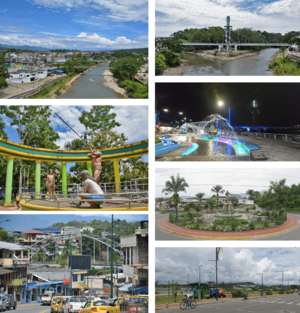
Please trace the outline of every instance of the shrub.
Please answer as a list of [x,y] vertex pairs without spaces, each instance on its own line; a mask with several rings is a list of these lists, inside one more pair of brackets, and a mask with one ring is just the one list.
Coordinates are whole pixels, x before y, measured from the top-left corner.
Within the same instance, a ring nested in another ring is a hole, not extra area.
[[244,297],[244,292],[242,290],[238,290],[236,291],[232,291],[232,298]]
[[272,295],[272,291],[271,290],[267,290],[266,293],[266,295]]
[[61,94],[61,93],[60,89],[57,89],[54,93],[58,96],[62,95]]

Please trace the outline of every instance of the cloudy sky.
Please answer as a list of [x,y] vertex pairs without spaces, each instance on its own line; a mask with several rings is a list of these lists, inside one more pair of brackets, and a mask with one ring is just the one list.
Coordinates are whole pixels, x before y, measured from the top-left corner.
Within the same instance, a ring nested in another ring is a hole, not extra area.
[[126,48],[148,47],[148,0],[142,0],[33,0],[1,1],[0,16],[0,45],[27,45],[48,48],[61,48],[87,50],[115,49]]
[[199,0],[166,0],[162,1],[156,0],[156,36],[168,36],[174,32],[190,28],[201,28],[213,26],[219,26],[224,27],[226,16],[231,16],[231,24],[234,29],[247,27],[259,30],[271,32],[285,33],[292,30],[299,31],[300,25],[300,2],[293,0]]
[[[1,216],[1,221],[11,220],[1,224],[4,230],[9,231],[25,231],[30,230],[36,227],[42,228],[43,227],[48,227],[56,223],[62,222],[65,223],[76,220],[77,221],[85,221],[89,222],[95,220],[107,221],[111,222],[112,214],[100,214],[96,215],[90,214],[40,214],[28,214],[16,215],[6,214]],[[125,220],[128,222],[133,222],[137,221],[148,220],[148,214],[114,214],[114,220],[120,219],[121,220]]]
[[[284,285],[291,284],[299,284],[300,274],[300,248],[223,248],[223,261],[218,262],[218,282],[230,283],[231,281],[235,283],[249,281],[257,284],[261,284],[261,276],[255,273],[263,273],[264,284],[281,284],[282,280],[282,275],[281,271],[289,270],[284,274]],[[156,275],[155,280],[161,283],[165,283],[174,280],[174,282],[187,283],[187,271],[190,271],[189,278],[189,282],[196,282],[199,275],[199,264],[202,265],[201,270],[201,283],[207,283],[210,279],[215,282],[215,263],[207,260],[215,260],[215,248],[192,248],[156,248],[156,254],[155,267]]]
[[[117,114],[116,119],[121,125],[115,129],[118,133],[124,133],[128,140],[127,144],[128,144],[143,140],[148,139],[148,106],[131,106],[121,105],[116,107],[112,110]],[[70,130],[55,114],[56,113],[61,117],[79,134],[83,134],[85,130],[84,125],[81,124],[78,119],[81,115],[83,110],[88,111],[93,107],[91,105],[79,106],[68,106],[54,105],[50,107],[52,111],[51,124],[53,128],[60,136],[56,143],[63,151],[65,143],[78,138],[75,133]],[[10,141],[19,143],[18,135],[15,127],[9,126],[11,120],[4,115],[1,116],[6,124],[5,130],[8,136]],[[146,161],[149,159],[147,155],[142,158]],[[67,163],[68,169],[73,163]]]
[[206,197],[210,197],[214,194],[210,191],[214,185],[222,185],[225,190],[233,194],[245,193],[249,189],[253,189],[257,191],[268,190],[271,181],[278,181],[281,179],[286,178],[286,185],[299,184],[300,182],[300,168],[292,169],[238,169],[240,170],[232,169],[193,169],[156,169],[156,178],[155,197],[163,197],[167,196],[161,191],[165,186],[165,182],[169,180],[171,175],[177,176],[179,172],[180,177],[184,177],[189,186],[186,193],[182,192],[179,193],[180,196],[189,196],[193,197],[200,192],[204,192]]

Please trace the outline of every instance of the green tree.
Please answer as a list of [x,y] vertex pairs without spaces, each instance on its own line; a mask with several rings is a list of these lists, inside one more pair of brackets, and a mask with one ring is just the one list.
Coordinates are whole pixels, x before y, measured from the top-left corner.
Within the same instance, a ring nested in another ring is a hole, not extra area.
[[60,68],[66,73],[72,73],[74,70],[74,62],[71,60],[69,60],[65,62]]
[[[10,126],[15,126],[18,133],[18,137],[20,144],[38,147],[40,148],[57,149],[59,148],[54,142],[61,137],[57,134],[50,125],[51,121],[50,118],[52,113],[48,105],[41,106],[25,105],[12,105],[10,106],[4,106],[0,107],[0,114],[5,114],[11,121]],[[22,188],[23,160],[20,160],[19,179],[19,192],[21,192]]]
[[140,61],[133,57],[125,57],[111,63],[112,71],[113,75],[117,78],[121,80],[130,79],[134,82],[134,76],[136,75],[142,64]]
[[8,240],[9,236],[7,232],[8,231],[2,230],[0,230],[0,241],[2,241],[6,242]]
[[0,88],[4,87],[8,87],[8,84],[4,77],[0,77]]
[[0,77],[4,78],[5,79],[9,78],[9,76],[8,69],[3,66],[0,66]]
[[175,303],[178,295],[178,291],[180,290],[180,285],[179,287],[177,283],[171,285],[172,293],[172,294],[174,298],[174,301]]
[[219,205],[219,195],[220,193],[224,193],[225,191],[221,185],[217,185],[215,186],[210,190],[214,193],[216,193],[217,201],[217,208]]
[[173,194],[173,199],[172,199],[175,205],[176,214],[176,218],[178,218],[178,204],[180,200],[179,194],[178,193],[182,191],[186,192],[186,188],[189,187],[189,186],[186,181],[182,176],[182,179],[178,173],[176,179],[173,175],[170,177],[170,181],[166,181],[165,183],[165,187],[162,191],[163,193],[165,192],[168,194]]
[[245,194],[248,195],[249,195],[249,199],[253,200],[252,199],[253,194],[254,196],[255,191],[251,189],[247,190]]
[[234,206],[237,206],[238,204],[238,199],[234,196],[232,196],[229,198],[231,202],[232,202]]

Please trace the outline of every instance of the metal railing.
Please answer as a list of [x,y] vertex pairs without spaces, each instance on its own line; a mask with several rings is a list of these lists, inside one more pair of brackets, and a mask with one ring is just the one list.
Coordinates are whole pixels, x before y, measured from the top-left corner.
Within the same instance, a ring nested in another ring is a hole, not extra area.
[[299,135],[289,134],[271,133],[267,133],[249,132],[236,132],[237,135],[246,136],[250,137],[259,138],[272,139],[285,141],[290,142],[299,142],[300,144],[300,137]]

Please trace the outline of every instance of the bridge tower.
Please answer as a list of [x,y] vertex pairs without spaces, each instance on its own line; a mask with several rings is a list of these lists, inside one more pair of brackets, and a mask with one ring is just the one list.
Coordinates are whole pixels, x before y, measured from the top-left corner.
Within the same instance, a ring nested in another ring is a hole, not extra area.
[[231,36],[232,26],[230,26],[230,16],[227,16],[226,20],[226,24],[228,25],[224,26],[225,34],[226,38],[225,36],[225,41],[227,49],[227,52],[229,52],[231,41]]

